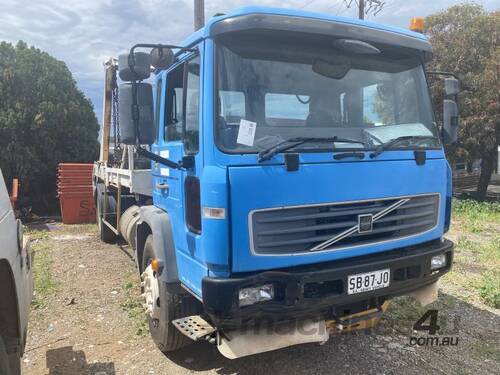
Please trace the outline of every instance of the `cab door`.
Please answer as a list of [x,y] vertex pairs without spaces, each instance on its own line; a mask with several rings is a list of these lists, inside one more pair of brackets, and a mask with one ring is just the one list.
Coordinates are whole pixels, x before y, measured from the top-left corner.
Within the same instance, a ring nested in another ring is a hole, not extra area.
[[192,166],[181,169],[170,168],[158,163],[153,163],[153,200],[155,205],[168,213],[172,226],[176,251],[183,253],[177,255],[179,274],[182,281],[189,285],[188,280],[183,280],[182,268],[186,268],[190,258],[195,258],[198,253],[198,245],[201,228],[200,195],[199,178],[203,167],[202,153],[200,149],[201,87],[201,50],[202,46],[198,46],[197,50],[184,57],[166,72],[162,73],[157,80],[158,87],[156,99],[158,138],[153,147],[153,152],[163,157],[179,163],[183,160],[190,161]]

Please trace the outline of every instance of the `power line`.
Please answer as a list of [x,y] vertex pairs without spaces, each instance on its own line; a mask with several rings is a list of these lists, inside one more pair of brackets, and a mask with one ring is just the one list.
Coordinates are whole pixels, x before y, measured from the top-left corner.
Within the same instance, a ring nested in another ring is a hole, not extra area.
[[311,0],[309,1],[305,4],[302,6],[298,8],[301,9],[302,9],[308,6],[314,2],[318,0]]
[[[333,13],[337,15],[341,14],[345,12],[345,8],[343,6],[343,1],[345,0],[335,0],[332,4],[323,9],[326,11],[334,8]],[[311,0],[307,2],[307,3],[297,9],[303,9],[318,0]]]
[[348,9],[355,3],[358,9],[358,13],[359,19],[364,19],[366,15],[373,14],[371,15],[376,15],[383,10],[386,4],[384,1],[380,0],[344,0],[344,3]]
[[332,12],[336,15],[341,15],[347,11],[347,7],[346,9],[343,5],[343,0],[338,0],[340,1],[336,2],[329,7],[328,8],[328,9],[332,9]]

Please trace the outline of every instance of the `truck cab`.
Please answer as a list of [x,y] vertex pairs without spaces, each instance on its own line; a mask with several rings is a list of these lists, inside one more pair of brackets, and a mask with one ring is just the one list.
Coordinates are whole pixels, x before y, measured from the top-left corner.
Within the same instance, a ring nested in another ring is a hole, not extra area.
[[[135,241],[138,264],[143,276],[154,338],[163,350],[172,347],[160,341],[181,324],[176,320],[195,313],[224,340],[224,332],[236,332],[265,320],[275,325],[305,320],[342,322],[343,316],[364,311],[382,312],[382,306],[393,297],[421,292],[436,297],[436,281],[451,268],[454,245],[443,237],[450,225],[451,203],[451,172],[442,146],[455,130],[447,124],[439,129],[435,121],[428,87],[425,64],[432,57],[432,48],[422,33],[357,20],[285,9],[247,7],[213,18],[174,51],[168,64],[156,64],[151,88],[137,76],[120,87],[120,122],[133,136],[131,141],[151,159],[151,204],[139,207]],[[186,295],[194,301],[189,311],[170,313],[164,308],[173,295]],[[138,65],[141,56],[131,53],[119,68],[122,78],[134,71],[133,55]]]

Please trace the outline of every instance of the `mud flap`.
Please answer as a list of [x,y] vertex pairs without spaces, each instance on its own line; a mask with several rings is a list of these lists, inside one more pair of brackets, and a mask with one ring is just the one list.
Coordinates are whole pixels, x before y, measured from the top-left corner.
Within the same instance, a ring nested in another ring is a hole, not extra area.
[[438,281],[437,281],[429,285],[421,288],[408,294],[408,296],[412,297],[417,301],[423,306],[425,306],[437,300],[438,296]]
[[227,337],[219,337],[218,349],[226,358],[233,359],[279,349],[295,345],[314,342],[323,343],[328,340],[329,334],[324,321],[306,321],[282,327],[278,327],[271,332],[264,328],[260,330],[232,331],[228,333]]

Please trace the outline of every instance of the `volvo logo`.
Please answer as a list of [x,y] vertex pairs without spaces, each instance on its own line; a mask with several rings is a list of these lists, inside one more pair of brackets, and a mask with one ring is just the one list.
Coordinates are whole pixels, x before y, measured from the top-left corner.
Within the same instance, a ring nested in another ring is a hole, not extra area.
[[373,215],[371,214],[364,214],[362,215],[358,215],[358,232],[361,233],[368,233],[372,231],[373,229]]
[[376,213],[372,214],[366,214],[358,215],[358,223],[352,227],[319,244],[308,250],[313,251],[324,250],[326,249],[335,243],[355,233],[368,233],[372,232],[374,223],[381,218],[400,207],[406,203],[411,199],[405,198],[400,200],[380,211]]

